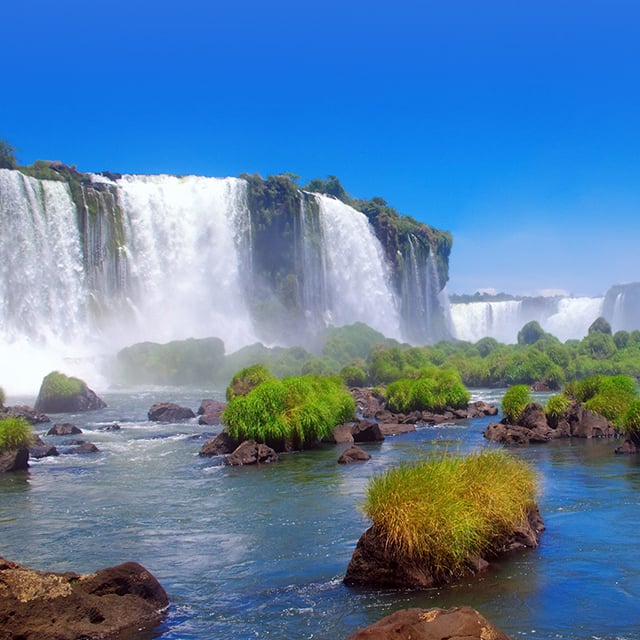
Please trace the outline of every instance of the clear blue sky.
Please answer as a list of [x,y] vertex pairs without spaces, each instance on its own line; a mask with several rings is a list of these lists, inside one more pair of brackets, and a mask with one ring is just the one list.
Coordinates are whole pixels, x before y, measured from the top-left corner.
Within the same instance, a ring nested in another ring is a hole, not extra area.
[[636,0],[501,0],[291,1],[113,0],[104,3],[73,0],[6,0],[0,7],[3,58],[0,100],[0,136],[18,147],[18,160],[25,165],[37,159],[57,159],[83,170],[131,173],[191,173],[214,176],[293,171],[306,180],[336,174],[351,195],[358,197],[382,196],[402,213],[454,233],[449,292],[472,292],[482,287],[522,294],[557,288],[578,294],[600,294],[611,284],[640,280],[640,2]]

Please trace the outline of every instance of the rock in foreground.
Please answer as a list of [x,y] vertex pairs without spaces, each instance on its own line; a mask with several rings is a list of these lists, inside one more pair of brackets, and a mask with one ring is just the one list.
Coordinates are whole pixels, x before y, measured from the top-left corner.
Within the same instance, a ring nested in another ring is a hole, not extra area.
[[114,638],[131,629],[153,628],[161,622],[168,600],[166,593],[155,577],[139,564],[129,562],[84,576],[69,572],[62,574],[36,571],[0,557],[0,637],[27,640],[62,640]]
[[376,623],[352,634],[347,640],[417,640],[511,640],[506,634],[492,624],[478,612],[470,607],[465,606],[445,610],[436,608],[427,610],[416,608],[401,610],[387,616]]

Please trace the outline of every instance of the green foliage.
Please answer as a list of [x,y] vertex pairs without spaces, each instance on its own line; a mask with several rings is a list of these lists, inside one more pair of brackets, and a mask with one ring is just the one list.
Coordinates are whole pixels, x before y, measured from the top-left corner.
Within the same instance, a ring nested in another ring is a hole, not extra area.
[[164,344],[148,342],[139,343],[123,349],[117,354],[114,375],[118,381],[127,384],[190,385],[199,385],[210,384],[216,380],[216,376],[224,361],[224,343],[217,338],[192,339],[174,341]]
[[545,332],[537,321],[530,321],[522,327],[522,329],[518,332],[517,339],[518,344],[529,345],[533,344],[545,336]]
[[571,399],[566,394],[562,393],[553,396],[549,398],[545,406],[545,414],[550,417],[558,419],[571,405]]
[[527,526],[527,515],[534,506],[537,480],[531,467],[499,450],[485,451],[465,457],[447,454],[429,459],[419,463],[392,468],[374,477],[367,488],[363,510],[386,539],[388,547],[401,556],[428,565],[437,576],[449,576],[465,572],[471,557],[497,551],[508,536],[520,526]]
[[86,383],[78,378],[66,376],[66,375],[57,371],[50,373],[43,379],[39,393],[39,399],[47,399],[53,397],[71,397],[82,393],[86,388]]
[[623,375],[611,376],[601,376],[597,379],[598,383],[597,393],[585,402],[587,408],[606,417],[614,425],[621,426],[624,421],[625,414],[630,405],[638,396],[636,382],[632,378]]
[[367,380],[366,374],[362,368],[354,365],[348,365],[340,371],[340,375],[346,385],[350,387],[361,387],[365,385]]
[[623,430],[627,435],[637,437],[640,435],[640,399],[634,399],[628,406],[625,412],[622,423]]
[[470,398],[469,394],[456,371],[432,368],[427,370],[423,370],[418,378],[403,378],[388,385],[386,392],[386,399],[389,409],[396,412],[421,411],[441,411],[447,408],[457,409],[466,407]]
[[236,373],[232,378],[229,385],[226,390],[226,400],[230,402],[233,398],[246,395],[263,383],[274,379],[266,367],[260,364],[256,364],[245,368]]
[[612,331],[610,323],[603,317],[598,317],[590,326],[588,329],[588,335],[592,335],[598,333],[611,336],[612,335]]
[[349,364],[355,359],[365,360],[377,345],[383,345],[389,343],[384,335],[363,323],[360,322],[340,327],[331,327],[325,330],[324,343],[321,354],[343,365]]
[[340,378],[315,376],[286,377],[282,380],[267,379],[245,395],[238,395],[231,398],[222,416],[222,420],[231,436],[239,440],[253,439],[259,442],[275,444],[287,441],[300,448],[329,435],[336,425],[353,419],[355,412],[355,402],[344,386]]
[[0,407],[3,407],[6,400],[6,397],[4,389],[1,386],[0,389]]
[[17,162],[15,154],[17,149],[7,142],[7,141],[0,139],[0,169],[17,169]]
[[503,413],[509,422],[516,424],[525,408],[531,401],[530,388],[526,385],[521,384],[510,387],[504,394],[501,405]]
[[18,417],[11,417],[0,420],[0,450],[18,449],[29,446],[33,442],[33,437],[30,424],[25,419]]

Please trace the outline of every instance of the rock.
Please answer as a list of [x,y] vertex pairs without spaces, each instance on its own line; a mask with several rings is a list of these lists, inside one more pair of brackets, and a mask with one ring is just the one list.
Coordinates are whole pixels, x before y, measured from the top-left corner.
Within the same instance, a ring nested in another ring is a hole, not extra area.
[[221,414],[226,407],[226,403],[211,399],[206,399],[202,401],[197,413],[200,417],[198,423],[202,425],[216,425],[220,423]]
[[414,423],[408,424],[388,423],[379,425],[381,433],[385,436],[393,436],[407,433],[411,432],[416,431],[416,427]]
[[248,440],[243,442],[229,455],[225,459],[225,464],[229,466],[240,466],[258,464],[267,464],[273,462],[277,462],[279,458],[276,452],[265,444],[257,443],[253,440]]
[[354,440],[352,433],[352,424],[342,424],[336,426],[333,430],[330,436],[323,438],[323,442],[334,444],[352,444]]
[[371,455],[359,447],[354,445],[344,451],[338,459],[338,463],[343,464],[347,464],[355,462],[363,462],[371,459]]
[[463,606],[447,610],[436,608],[427,610],[415,608],[401,610],[383,618],[372,625],[354,633],[346,640],[441,640],[445,639],[456,640],[511,640],[508,636],[471,607]]
[[605,417],[586,408],[583,403],[573,405],[565,414],[568,424],[569,422],[570,432],[572,437],[590,438],[611,437],[616,437],[618,433]]
[[240,444],[237,440],[229,435],[226,431],[223,431],[204,443],[199,452],[199,456],[206,456],[210,457],[232,453]]
[[498,414],[498,408],[483,401],[476,401],[469,404],[467,408],[467,418],[472,419],[488,416],[494,416]]
[[0,450],[0,473],[16,471],[23,471],[28,469],[29,450],[25,447],[13,449]]
[[31,425],[51,422],[50,417],[43,413],[39,413],[31,407],[24,405],[18,405],[14,406],[6,407],[6,411],[7,417],[21,417],[28,421]]
[[352,433],[354,442],[370,442],[381,441],[385,439],[379,424],[364,420],[359,420],[352,426]]
[[67,454],[79,454],[79,455],[95,453],[99,452],[98,447],[94,444],[90,442],[84,441],[77,441],[77,443],[66,451]]
[[84,638],[124,637],[125,632],[152,628],[158,625],[169,602],[165,591],[152,574],[139,564],[130,562],[85,575],[70,572],[62,574],[36,571],[0,557],[0,605],[1,637],[28,640],[73,640]]
[[121,429],[121,426],[117,423],[115,422],[111,424],[98,427],[98,430],[107,432],[116,431]]
[[[460,578],[462,574],[454,574],[402,556],[389,545],[385,534],[378,526],[373,525],[363,533],[358,542],[347,569],[343,582],[349,586],[362,586],[378,588],[401,588],[424,589],[444,585]],[[519,548],[537,546],[541,535],[545,528],[536,505],[529,512],[527,522],[517,528],[509,535],[499,551],[501,555]],[[473,574],[488,567],[495,558],[471,557],[467,559],[465,574]]]
[[355,387],[349,390],[356,403],[357,410],[364,418],[372,418],[384,407],[384,401],[381,397],[374,394],[371,389],[362,387]]
[[196,417],[194,413],[190,408],[180,406],[176,403],[162,402],[153,404],[148,413],[148,418],[150,421],[169,422],[176,422]]
[[56,423],[47,433],[46,435],[64,436],[69,435],[77,434],[81,434],[82,430],[75,425],[71,423]]
[[30,458],[36,459],[40,459],[46,457],[51,457],[60,455],[60,454],[56,447],[52,445],[48,445],[43,443],[44,444],[39,444],[33,445],[28,448]]
[[640,453],[640,434],[634,433],[623,442],[623,444],[615,449],[615,454],[633,454]]
[[83,412],[101,409],[107,406],[105,402],[98,397],[96,393],[87,386],[85,382],[77,378],[67,376],[58,372],[52,372],[43,379],[35,405],[35,410],[39,412],[61,413],[66,412]]

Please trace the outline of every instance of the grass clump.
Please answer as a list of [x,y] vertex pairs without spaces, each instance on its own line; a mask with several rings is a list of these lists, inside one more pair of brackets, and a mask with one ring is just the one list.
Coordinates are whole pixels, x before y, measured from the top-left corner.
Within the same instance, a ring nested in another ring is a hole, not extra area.
[[537,482],[534,472],[527,464],[501,451],[486,450],[466,457],[448,454],[439,455],[417,464],[406,464],[386,471],[372,479],[368,487],[363,510],[386,538],[388,547],[408,560],[427,564],[434,575],[441,577],[463,573],[471,557],[490,555],[497,552],[516,529],[527,524],[528,515],[534,507]]
[[385,396],[389,410],[399,412],[416,411],[441,411],[447,408],[458,409],[466,407],[470,398],[470,394],[464,386],[458,372],[453,370],[429,368],[421,370],[417,378],[403,378],[388,385]]
[[504,394],[501,405],[503,413],[509,422],[515,425],[523,412],[525,408],[531,401],[530,388],[526,385],[522,384],[510,387]]
[[233,396],[222,415],[222,422],[226,425],[228,434],[239,440],[251,439],[264,443],[278,443],[289,440],[295,447],[301,447],[329,435],[336,425],[351,420],[355,414],[355,402],[344,386],[342,379],[338,377],[325,377],[308,375],[279,379],[271,378],[263,381],[246,394]]
[[261,364],[255,364],[244,368],[235,374],[232,378],[226,390],[226,399],[229,401],[238,396],[244,396],[261,384],[274,378],[265,366]]
[[0,450],[6,450],[17,449],[29,446],[32,442],[33,438],[30,424],[25,419],[18,417],[11,417],[0,420]]
[[66,397],[78,395],[86,389],[86,383],[78,378],[66,376],[66,375],[55,370],[44,377],[39,394],[39,398],[46,399],[51,397],[62,396]]
[[555,418],[556,419],[563,415],[566,410],[571,406],[571,400],[566,394],[558,394],[549,398],[545,406],[544,410],[547,417]]
[[637,439],[640,435],[640,399],[634,399],[629,405],[625,413],[622,424],[623,429],[626,434]]

